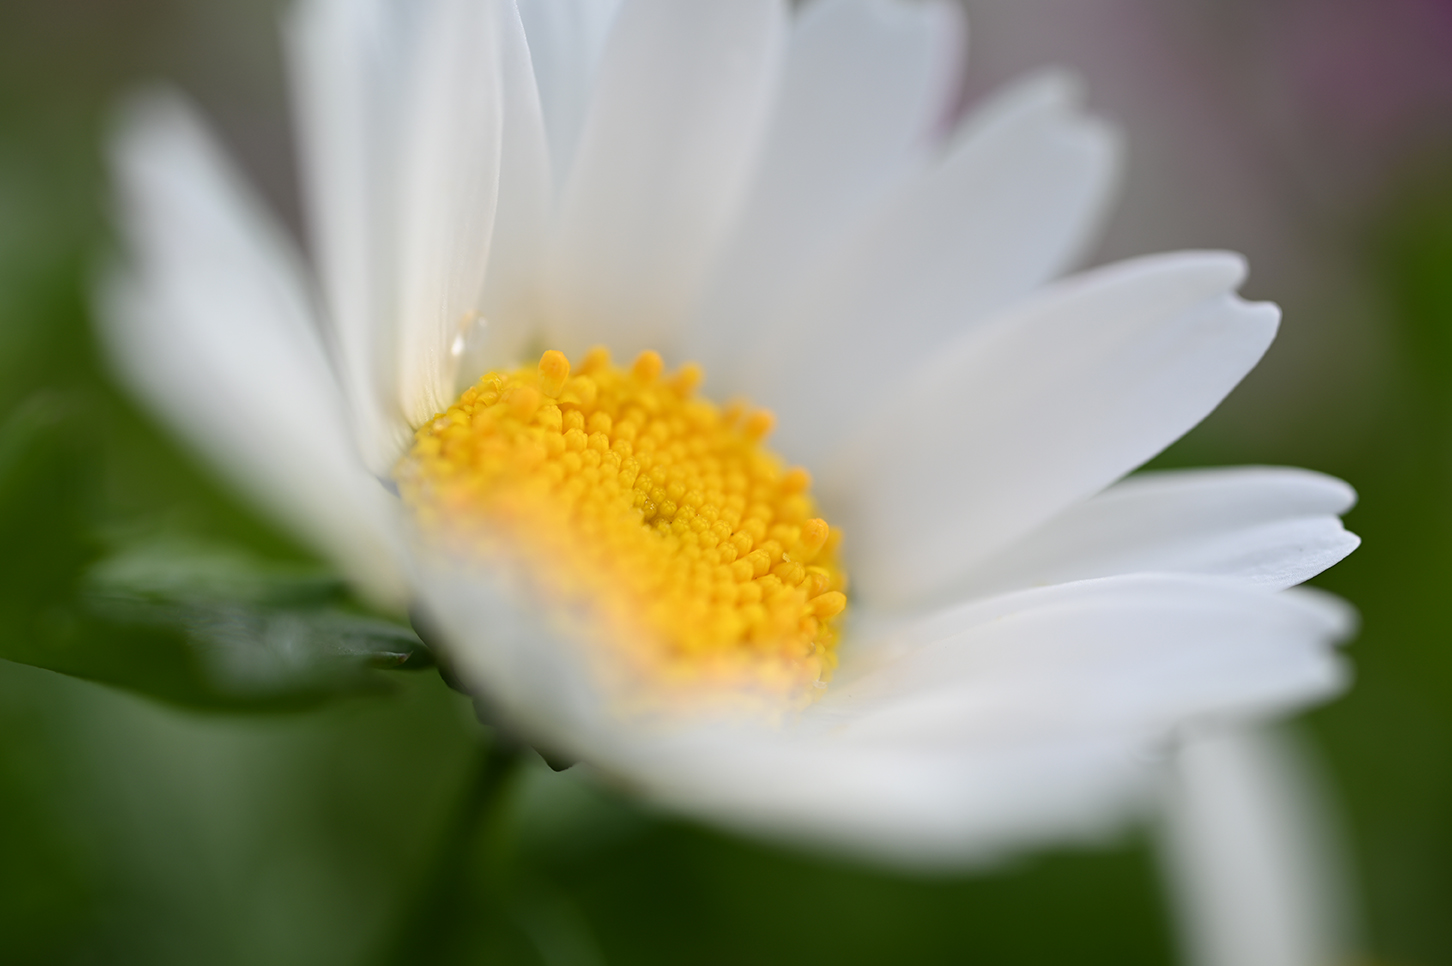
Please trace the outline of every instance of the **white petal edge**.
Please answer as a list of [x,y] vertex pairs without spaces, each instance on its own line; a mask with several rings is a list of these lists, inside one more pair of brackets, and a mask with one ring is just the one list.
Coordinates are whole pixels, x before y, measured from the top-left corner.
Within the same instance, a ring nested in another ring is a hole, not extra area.
[[965,740],[972,733],[990,741],[1021,733],[1032,735],[1096,727],[1169,727],[1178,720],[1218,713],[1277,713],[1339,689],[1344,676],[1330,645],[1348,636],[1355,623],[1354,613],[1336,597],[1305,590],[1269,594],[1213,578],[1172,575],[1131,574],[1014,592],[904,620],[867,617],[852,633],[854,647],[843,649],[841,674],[812,712],[831,721],[838,732],[886,738],[930,733],[918,723]]
[[802,280],[798,291],[768,314],[768,337],[755,341],[744,392],[776,410],[781,419],[776,444],[794,459],[811,466],[878,404],[879,392],[892,393],[923,359],[1070,267],[1097,234],[1112,195],[1119,165],[1118,139],[1104,123],[1080,112],[1078,84],[1061,75],[1046,75],[1010,87],[971,118],[960,139],[940,162],[900,191],[866,227]]
[[539,288],[553,202],[550,155],[530,51],[522,24],[512,0],[490,0],[498,6],[502,124],[498,200],[479,320],[465,337],[458,362],[455,389],[461,391],[474,383],[485,371],[519,363],[539,317]]
[[561,197],[550,279],[546,334],[551,345],[573,356],[600,342],[626,358],[646,348],[669,352],[679,347],[684,321],[743,192],[767,121],[788,24],[784,0],[624,0],[605,50],[576,158]]
[[1345,677],[1330,645],[1348,632],[1352,617],[1340,602],[1303,592],[1269,595],[1218,582],[1166,578],[1128,578],[1061,587],[942,615],[915,629],[928,637],[886,663],[857,674],[843,657],[848,680],[833,683],[796,732],[689,736],[622,750],[614,766],[666,803],[737,826],[908,865],[937,866],[991,861],[1028,845],[1103,835],[1145,806],[1145,787],[1170,732],[1191,720],[1254,718],[1283,711],[1339,690]]
[[499,4],[474,0],[432,0],[422,10],[418,46],[413,50],[400,124],[400,164],[397,199],[399,272],[396,341],[399,405],[408,424],[417,427],[448,407],[455,397],[455,372],[462,341],[480,313],[498,196],[503,125]]
[[758,169],[690,333],[688,357],[705,360],[713,384],[739,386],[754,343],[765,336],[769,312],[790,292],[801,274],[842,236],[854,232],[887,194],[928,162],[955,89],[966,49],[967,27],[959,5],[945,0],[908,4],[890,0],[819,0],[807,6],[793,24],[778,97]]
[[817,471],[824,505],[849,536],[843,546],[859,592],[879,607],[932,598],[957,583],[972,565],[991,556],[1079,500],[1087,499],[1160,451],[1203,419],[1258,362],[1276,333],[1280,310],[1267,303],[1246,303],[1230,294],[1245,275],[1244,259],[1234,254],[1185,252],[1131,260],[1065,279],[944,348],[891,397],[879,400],[875,419]]
[[342,409],[342,400],[318,336],[312,302],[293,248],[234,173],[196,115],[177,96],[158,94],[134,102],[124,116],[112,152],[121,203],[121,220],[129,245],[129,265],[111,276],[98,294],[100,334],[123,381],[250,500],[302,537],[381,603],[398,604],[405,594],[396,559],[392,498],[358,460]]
[[1162,785],[1160,835],[1162,862],[1178,915],[1185,961],[1193,966],[1316,966],[1353,960],[1354,926],[1349,884],[1328,807],[1329,801],[1295,736],[1282,730],[1231,727],[1191,730],[1177,748]]
[[328,311],[327,331],[340,372],[358,445],[371,471],[386,474],[408,439],[408,427],[397,402],[393,318],[394,289],[392,212],[384,188],[395,176],[397,93],[404,61],[398,40],[404,29],[395,5],[386,0],[308,0],[297,5],[285,24],[295,122],[310,237]]
[[973,568],[957,586],[957,597],[974,597],[1077,580],[1140,572],[1177,573],[1223,577],[1267,590],[1280,590],[1299,584],[1339,562],[1359,546],[1359,538],[1345,530],[1339,518],[1355,504],[1355,491],[1338,479],[1303,469],[1274,467],[1231,468],[1151,472],[1130,477],[1086,501],[1074,505],[1027,536]]
[[556,188],[570,170],[601,57],[621,0],[519,0],[518,8],[527,37],[545,125]]

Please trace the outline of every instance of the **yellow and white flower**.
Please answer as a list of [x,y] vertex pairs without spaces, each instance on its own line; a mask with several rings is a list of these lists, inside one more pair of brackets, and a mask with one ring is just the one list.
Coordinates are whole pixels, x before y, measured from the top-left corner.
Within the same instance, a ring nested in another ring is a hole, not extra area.
[[1300,470],[1257,468],[1124,476],[1203,419],[1256,363],[1276,333],[1278,310],[1235,297],[1246,268],[1233,253],[1191,252],[1143,258],[1056,279],[1084,253],[1108,204],[1118,160],[1113,133],[1079,110],[1073,83],[1053,74],[1015,85],[955,127],[947,125],[964,34],[955,3],[817,0],[794,13],[785,0],[307,0],[290,25],[313,269],[308,268],[178,97],[140,100],[123,121],[114,153],[130,262],[104,293],[103,332],[124,377],[186,440],[381,601],[413,600],[429,613],[459,671],[524,735],[666,805],[741,827],[919,864],[979,860],[1043,838],[1095,835],[1138,807],[1159,749],[1185,721],[1279,713],[1334,692],[1344,678],[1333,648],[1351,621],[1338,601],[1291,588],[1356,547],[1337,519],[1354,498],[1342,482]]

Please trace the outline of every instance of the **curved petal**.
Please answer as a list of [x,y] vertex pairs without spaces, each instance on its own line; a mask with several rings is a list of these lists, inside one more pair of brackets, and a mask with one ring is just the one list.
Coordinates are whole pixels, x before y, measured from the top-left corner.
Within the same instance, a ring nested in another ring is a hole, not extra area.
[[850,537],[846,547],[859,590],[882,606],[930,597],[955,584],[970,568],[1079,500],[1086,499],[1161,450],[1204,418],[1260,359],[1275,334],[1280,312],[1271,304],[1248,304],[1229,294],[1244,276],[1244,261],[1226,253],[1179,253],[1129,261],[1069,278],[964,337],[931,361],[899,394],[878,401],[878,415],[821,472],[823,498]]
[[927,865],[987,861],[1032,843],[1101,834],[1142,804],[1157,747],[1188,721],[1254,718],[1287,710],[1337,691],[1345,675],[1330,646],[1347,634],[1354,618],[1338,600],[1303,591],[1269,594],[1202,577],[1137,576],[1085,582],[1000,597],[899,624],[845,653],[839,675],[820,702],[787,729],[692,726],[621,718],[540,615],[500,582],[463,584],[456,570],[420,584],[454,644],[465,678],[476,682],[532,737],[667,806],[763,834],[813,842],[905,864]]
[[1134,574],[1023,591],[956,606],[863,634],[861,650],[843,654],[843,676],[813,711],[836,723],[838,733],[882,739],[915,733],[931,724],[958,736],[991,741],[1011,735],[1034,736],[1090,728],[1167,728],[1179,721],[1208,715],[1280,712],[1333,692],[1343,684],[1343,673],[1329,646],[1351,632],[1355,616],[1338,598],[1302,590],[1270,594],[1211,578]]
[[966,43],[966,26],[959,5],[943,0],[911,4],[887,0],[817,0],[800,15],[791,34],[779,94],[758,169],[726,249],[691,329],[688,356],[705,360],[711,379],[729,387],[743,383],[739,369],[752,357],[754,344],[768,334],[769,312],[783,300],[804,271],[845,234],[857,229],[888,193],[927,161],[957,82]]
[[547,327],[550,344],[573,356],[600,341],[624,356],[646,349],[674,349],[686,315],[739,201],[766,123],[786,28],[785,0],[624,0],[606,48],[578,152],[560,202]]
[[409,430],[397,403],[394,358],[392,237],[386,187],[392,181],[397,106],[394,100],[404,64],[397,36],[404,31],[397,5],[385,0],[310,0],[299,4],[286,25],[296,131],[313,254],[320,273],[331,339],[360,449],[373,472],[386,474],[407,440]]
[[[1187,720],[1275,713],[1336,691],[1344,676],[1329,647],[1349,630],[1350,614],[1336,601],[1303,593],[1263,594],[1214,581],[1137,577],[1069,585],[954,609],[899,631],[868,654],[844,654],[843,675],[791,733],[710,733],[618,751],[613,766],[669,804],[762,832],[807,839],[907,864],[936,865],[988,860],[1030,843],[1102,833],[1140,806],[1157,745]],[[871,666],[852,669],[859,656]]]
[[179,99],[158,95],[132,107],[113,150],[132,271],[113,278],[99,305],[103,336],[122,377],[165,420],[251,498],[382,600],[396,603],[403,595],[396,565],[391,498],[359,462],[347,429],[339,394],[321,346],[309,294],[291,247],[230,169],[197,118]]
[[1185,962],[1200,966],[1306,966],[1353,961],[1354,913],[1325,794],[1292,734],[1235,728],[1192,733],[1175,752],[1162,792],[1162,847],[1168,882],[1179,909]]
[[814,847],[913,870],[954,869],[989,866],[1034,846],[1102,840],[1143,810],[1150,774],[1149,741],[1142,735],[1098,733],[1042,742],[1003,742],[991,747],[956,749],[946,744],[911,743],[874,745],[844,741],[750,741],[723,735],[670,746],[639,749],[631,762],[618,763],[610,776],[618,781],[622,773],[632,789],[672,809],[790,845]]
[[498,0],[501,85],[502,137],[497,207],[482,300],[482,316],[466,338],[460,358],[455,389],[460,391],[475,382],[484,371],[517,363],[534,330],[539,312],[539,287],[553,197],[549,151],[529,47],[519,15],[511,0]]
[[471,693],[485,700],[517,734],[525,736],[537,748],[552,749],[579,756],[582,736],[593,734],[610,720],[599,682],[592,678],[578,650],[562,637],[555,622],[560,614],[505,566],[458,560],[414,541],[410,560],[420,619],[431,628],[430,638],[445,642],[452,669],[468,684]]
[[[770,337],[756,344],[746,391],[782,415],[778,446],[810,467],[878,404],[868,385],[891,391],[929,354],[1067,269],[1094,236],[1106,210],[1118,164],[1117,140],[1102,123],[1079,112],[1077,86],[1056,74],[1023,83],[1003,93],[970,122],[956,147],[934,168],[897,196],[872,225],[816,270],[796,295],[771,316]],[[803,378],[820,372],[831,378]]]
[[960,742],[938,740],[876,743],[835,740],[831,733],[652,726],[618,718],[570,645],[556,635],[543,608],[511,588],[507,575],[444,565],[423,555],[417,584],[429,618],[449,643],[455,669],[490,706],[537,747],[551,749],[661,804],[757,833],[830,846],[901,864],[958,864],[995,859],[1007,850],[1046,839],[1093,835],[1122,818],[1144,776],[1144,741],[1117,734],[1069,734],[1050,741]]
[[571,166],[589,103],[590,93],[608,35],[621,0],[518,0],[518,10],[527,38],[543,116],[556,185],[566,176]]
[[1155,472],[1134,476],[1067,510],[1010,547],[974,567],[958,587],[966,596],[978,596],[1071,581],[1138,572],[1181,573],[1223,577],[1264,589],[1278,590],[1299,584],[1340,561],[1359,545],[1359,539],[1344,529],[1339,518],[1355,503],[1355,492],[1344,482],[1318,473],[1292,468],[1251,467],[1188,471]]
[[447,408],[454,398],[455,370],[464,335],[480,313],[499,188],[503,118],[500,36],[502,18],[498,3],[473,0],[434,0],[425,8],[402,107],[397,208],[399,276],[397,319],[398,394],[403,416],[415,427]]

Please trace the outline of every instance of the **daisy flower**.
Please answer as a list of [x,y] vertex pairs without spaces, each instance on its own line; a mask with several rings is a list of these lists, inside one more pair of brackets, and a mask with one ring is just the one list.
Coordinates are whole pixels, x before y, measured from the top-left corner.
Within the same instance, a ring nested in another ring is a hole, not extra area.
[[311,258],[305,261],[178,96],[143,97],[122,119],[114,154],[128,260],[103,293],[103,335],[126,382],[225,475],[347,572],[375,601],[419,607],[458,674],[520,735],[662,805],[746,829],[906,863],[976,862],[1042,839],[1099,835],[1141,807],[1160,751],[1189,720],[1270,716],[1333,693],[1344,680],[1333,646],[1351,623],[1344,605],[1295,586],[1356,547],[1337,519],[1354,498],[1342,482],[1302,470],[1258,468],[1125,476],[1204,418],[1262,356],[1277,330],[1278,309],[1236,297],[1246,267],[1236,254],[1186,251],[1069,274],[1104,216],[1118,164],[1114,133],[1081,111],[1074,82],[1055,74],[1030,78],[950,124],[965,35],[955,3],[879,0],[527,0],[306,0],[288,25]]

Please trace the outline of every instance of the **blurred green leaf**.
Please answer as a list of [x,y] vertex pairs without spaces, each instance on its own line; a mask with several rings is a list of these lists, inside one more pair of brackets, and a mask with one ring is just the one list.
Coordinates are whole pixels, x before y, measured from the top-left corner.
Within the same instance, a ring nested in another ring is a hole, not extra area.
[[86,408],[64,397],[42,394],[23,404],[0,428],[0,572],[0,658],[123,687],[166,701],[205,709],[266,710],[306,707],[332,696],[388,689],[377,669],[431,666],[430,655],[410,628],[357,611],[340,579],[313,565],[265,560],[234,548],[205,543],[185,536],[147,534],[103,540],[93,535],[88,482],[96,478],[96,445],[87,429]]

